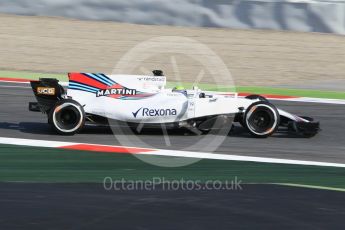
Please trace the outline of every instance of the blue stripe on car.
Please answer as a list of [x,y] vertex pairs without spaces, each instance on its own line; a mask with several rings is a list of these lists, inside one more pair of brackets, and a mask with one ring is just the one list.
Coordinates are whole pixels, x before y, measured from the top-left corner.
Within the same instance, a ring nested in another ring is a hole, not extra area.
[[88,89],[87,89],[75,86],[69,86],[68,88],[70,89],[83,91],[93,93],[94,93],[96,92]]
[[94,87],[82,84],[75,82],[69,82],[69,85],[72,86],[76,86],[85,88],[89,89],[93,91],[98,91],[99,89]]
[[116,84],[116,82],[104,74],[100,73],[102,74],[94,74],[96,75],[103,78],[108,80],[109,81],[113,84]]
[[109,86],[114,85],[109,81],[108,81],[105,79],[99,77],[91,73],[83,73],[84,75],[90,78],[98,81]]

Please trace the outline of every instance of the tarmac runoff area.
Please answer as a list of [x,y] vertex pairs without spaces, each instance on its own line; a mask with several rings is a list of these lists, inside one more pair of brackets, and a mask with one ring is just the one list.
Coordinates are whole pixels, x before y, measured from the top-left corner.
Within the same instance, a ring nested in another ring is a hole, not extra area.
[[28,183],[0,183],[0,210],[1,218],[0,225],[1,229],[197,229],[212,229],[217,222],[217,229],[270,229],[274,228],[285,229],[299,228],[308,229],[342,229],[343,225],[344,206],[345,198],[344,193],[339,192],[272,185],[243,185],[243,190],[223,191],[202,191],[164,190],[162,186],[150,191],[123,191],[105,190],[101,184],[50,184]]

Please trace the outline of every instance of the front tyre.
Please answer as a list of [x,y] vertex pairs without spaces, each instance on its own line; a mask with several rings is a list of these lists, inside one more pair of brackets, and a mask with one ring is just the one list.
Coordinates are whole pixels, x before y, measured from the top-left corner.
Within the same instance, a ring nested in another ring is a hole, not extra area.
[[259,101],[250,105],[247,109],[244,115],[243,119],[243,123],[245,127],[253,136],[258,137],[264,138],[269,136],[273,134],[278,128],[280,123],[280,116],[278,111],[275,106],[268,102],[264,101]]
[[54,130],[58,133],[64,135],[73,135],[82,129],[85,123],[85,113],[83,107],[77,102],[73,100],[69,99],[63,99],[65,100],[58,101],[54,107],[49,111],[48,119]]

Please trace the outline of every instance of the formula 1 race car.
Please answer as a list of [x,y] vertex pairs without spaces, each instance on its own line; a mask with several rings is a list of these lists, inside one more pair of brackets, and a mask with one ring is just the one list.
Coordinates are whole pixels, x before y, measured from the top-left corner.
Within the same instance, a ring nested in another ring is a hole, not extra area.
[[251,95],[244,98],[239,97],[237,93],[220,94],[216,92],[203,91],[195,87],[191,90],[187,90],[181,87],[176,87],[172,89],[166,89],[166,78],[161,70],[153,70],[153,76],[129,75],[110,75],[90,73],[68,73],[69,80],[67,92],[60,84],[58,80],[49,78],[42,78],[38,81],[31,81],[31,85],[37,101],[29,103],[29,111],[40,111],[47,114],[49,122],[57,133],[71,136],[81,130],[86,122],[97,124],[109,124],[109,120],[117,121],[125,124],[129,127],[136,127],[140,125],[147,127],[159,127],[163,124],[169,128],[181,128],[196,129],[204,133],[217,129],[228,128],[232,126],[233,122],[238,122],[251,134],[256,137],[267,137],[271,135],[281,126],[306,137],[314,136],[319,130],[319,123],[308,117],[297,116],[277,108],[261,95]]

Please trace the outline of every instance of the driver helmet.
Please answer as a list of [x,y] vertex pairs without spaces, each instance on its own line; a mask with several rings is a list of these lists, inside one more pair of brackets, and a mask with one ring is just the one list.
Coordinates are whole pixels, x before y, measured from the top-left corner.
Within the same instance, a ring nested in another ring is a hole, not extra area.
[[187,95],[187,90],[182,86],[177,86],[173,88],[172,91],[173,92],[178,92],[184,94],[186,97]]

